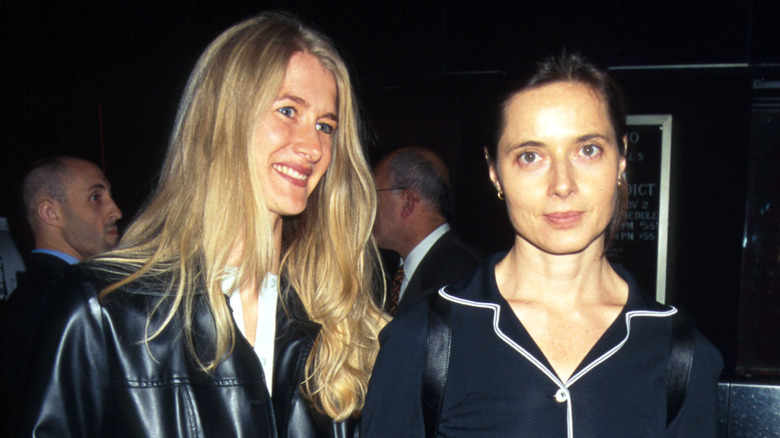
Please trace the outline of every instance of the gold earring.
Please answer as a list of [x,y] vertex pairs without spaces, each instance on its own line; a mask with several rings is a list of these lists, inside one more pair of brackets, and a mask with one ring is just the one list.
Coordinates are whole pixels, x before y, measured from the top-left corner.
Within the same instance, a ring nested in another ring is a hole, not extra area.
[[503,191],[499,188],[497,191],[497,195],[498,199],[503,201],[505,199]]

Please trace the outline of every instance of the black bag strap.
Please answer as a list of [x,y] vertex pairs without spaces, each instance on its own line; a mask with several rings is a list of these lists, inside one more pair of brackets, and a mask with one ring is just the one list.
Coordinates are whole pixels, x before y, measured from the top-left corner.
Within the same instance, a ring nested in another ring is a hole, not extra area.
[[[440,417],[449,364],[451,341],[451,303],[437,294],[428,295],[429,311],[427,353],[422,382],[422,406],[426,437],[431,438],[435,437]],[[694,326],[692,318],[680,310],[672,319],[672,328],[669,363],[667,369],[667,428],[678,415],[684,400],[691,373],[694,355]]]
[[451,339],[451,303],[436,293],[428,295],[429,314],[428,327],[427,353],[422,382],[421,400],[426,437],[435,437],[438,426],[447,378],[450,355]]
[[677,416],[682,406],[690,378],[694,355],[694,326],[692,318],[680,311],[672,317],[672,328],[670,354],[667,372],[667,417],[666,426],[668,427]]

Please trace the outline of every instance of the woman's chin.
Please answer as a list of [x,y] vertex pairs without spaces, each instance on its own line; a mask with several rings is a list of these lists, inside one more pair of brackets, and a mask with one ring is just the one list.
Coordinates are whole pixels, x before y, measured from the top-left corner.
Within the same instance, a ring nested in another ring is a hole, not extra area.
[[604,248],[603,233],[594,238],[589,238],[581,236],[552,236],[537,238],[539,239],[528,240],[535,248],[546,254],[559,256],[574,255],[585,253],[591,250],[595,250],[599,253],[602,253]]

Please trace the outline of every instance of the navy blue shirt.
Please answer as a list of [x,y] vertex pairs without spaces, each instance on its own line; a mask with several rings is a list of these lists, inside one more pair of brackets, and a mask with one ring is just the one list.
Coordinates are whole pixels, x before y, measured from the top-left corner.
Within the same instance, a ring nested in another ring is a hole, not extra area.
[[[629,285],[629,297],[622,312],[597,342],[567,382],[561,381],[497,288],[494,265],[504,257],[499,253],[485,261],[472,276],[453,286],[444,287],[439,294],[452,302],[452,349],[438,436],[465,437],[707,437],[716,436],[717,382],[723,363],[718,350],[696,330],[693,368],[684,403],[676,420],[666,430],[666,373],[669,355],[672,317],[677,309],[657,303],[641,292],[631,276],[622,274]],[[427,340],[427,299],[397,316],[380,334],[381,348],[371,380],[362,422],[362,437],[424,437],[420,395]]]

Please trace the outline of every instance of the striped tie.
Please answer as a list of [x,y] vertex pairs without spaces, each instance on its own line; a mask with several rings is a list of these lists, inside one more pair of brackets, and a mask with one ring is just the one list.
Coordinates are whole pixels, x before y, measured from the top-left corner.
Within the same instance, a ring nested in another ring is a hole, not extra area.
[[387,305],[388,312],[391,316],[395,315],[398,306],[399,298],[401,287],[403,281],[404,275],[403,265],[400,265],[396,273],[393,278],[393,281],[391,290]]

